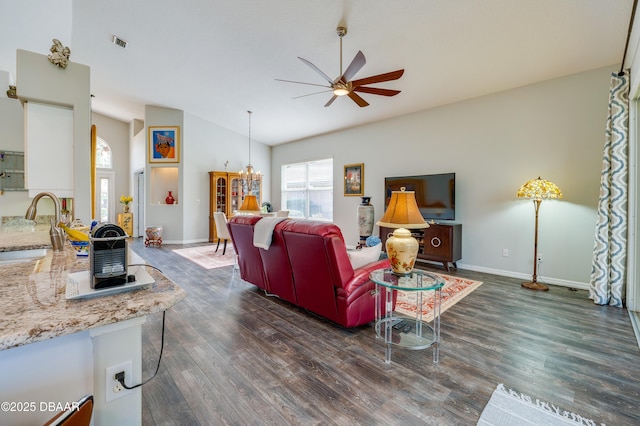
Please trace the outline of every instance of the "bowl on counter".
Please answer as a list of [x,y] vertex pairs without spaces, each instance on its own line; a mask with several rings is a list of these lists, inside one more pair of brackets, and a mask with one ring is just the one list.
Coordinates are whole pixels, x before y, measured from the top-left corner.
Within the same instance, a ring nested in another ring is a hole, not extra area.
[[88,256],[89,254],[89,250],[90,242],[88,241],[74,241],[70,240],[71,245],[74,249],[76,251],[76,255],[79,256]]

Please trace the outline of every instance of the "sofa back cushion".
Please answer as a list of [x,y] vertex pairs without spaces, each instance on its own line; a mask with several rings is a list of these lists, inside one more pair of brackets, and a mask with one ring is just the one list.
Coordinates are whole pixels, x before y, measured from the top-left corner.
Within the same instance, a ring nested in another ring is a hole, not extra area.
[[254,224],[260,220],[261,216],[247,216],[239,215],[229,219],[228,226],[235,250],[238,256],[238,262],[242,279],[257,286],[262,289],[268,291],[263,265],[259,249],[253,245]]
[[346,249],[340,229],[334,224],[323,222],[296,219],[282,222],[279,225],[290,261],[294,281],[297,300],[299,305],[331,320],[337,322],[338,318],[336,299],[336,287],[340,287],[351,279],[354,273],[346,253]]
[[298,304],[293,277],[292,271],[289,258],[282,233],[282,226],[284,222],[280,222],[274,228],[270,246],[266,249],[260,248],[260,254],[264,268],[268,291],[291,303]]

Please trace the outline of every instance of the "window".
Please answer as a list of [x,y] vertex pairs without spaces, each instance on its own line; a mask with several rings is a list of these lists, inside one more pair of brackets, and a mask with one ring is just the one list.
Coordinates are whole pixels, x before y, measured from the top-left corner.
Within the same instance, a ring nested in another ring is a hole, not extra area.
[[330,221],[333,221],[333,159],[321,160],[282,166],[282,189],[281,198],[282,209],[289,210],[289,217],[296,217]]
[[107,177],[98,179],[100,188],[99,195],[100,204],[99,215],[99,220],[102,222],[109,222],[109,186],[110,181]]
[[112,153],[111,149],[109,145],[106,141],[99,137],[96,137],[96,168],[103,168],[112,169]]

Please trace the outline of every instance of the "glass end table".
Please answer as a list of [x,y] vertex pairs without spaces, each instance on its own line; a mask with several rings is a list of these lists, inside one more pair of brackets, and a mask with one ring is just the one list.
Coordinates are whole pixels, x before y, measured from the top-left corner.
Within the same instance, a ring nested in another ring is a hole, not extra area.
[[[433,348],[433,363],[439,363],[441,290],[444,285],[444,280],[439,275],[416,269],[406,276],[399,276],[394,274],[391,269],[379,269],[370,273],[370,279],[376,284],[375,299],[375,330],[377,339],[384,338],[385,347],[385,363],[391,363],[391,346],[396,346],[414,350]],[[403,314],[395,312],[393,303],[394,293],[398,290],[415,293],[416,310],[415,317],[410,318]],[[434,291],[434,300],[433,307],[434,317],[432,322],[423,321],[422,301],[424,294],[429,291]],[[382,304],[380,298],[384,292],[384,303]],[[384,312],[382,312],[382,305],[384,306]]]

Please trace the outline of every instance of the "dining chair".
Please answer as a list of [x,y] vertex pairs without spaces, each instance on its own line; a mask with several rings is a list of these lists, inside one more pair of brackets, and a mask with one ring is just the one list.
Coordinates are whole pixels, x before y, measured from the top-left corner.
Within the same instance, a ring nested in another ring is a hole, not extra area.
[[222,212],[214,212],[214,220],[216,229],[217,239],[217,243],[215,252],[217,253],[221,240],[224,240],[223,251],[224,256],[226,252],[227,241],[231,239],[231,237],[228,229],[226,215]]
[[57,425],[72,426],[89,426],[92,417],[93,407],[93,395],[86,395],[74,404],[68,409],[59,413],[47,422],[44,426],[53,426]]

